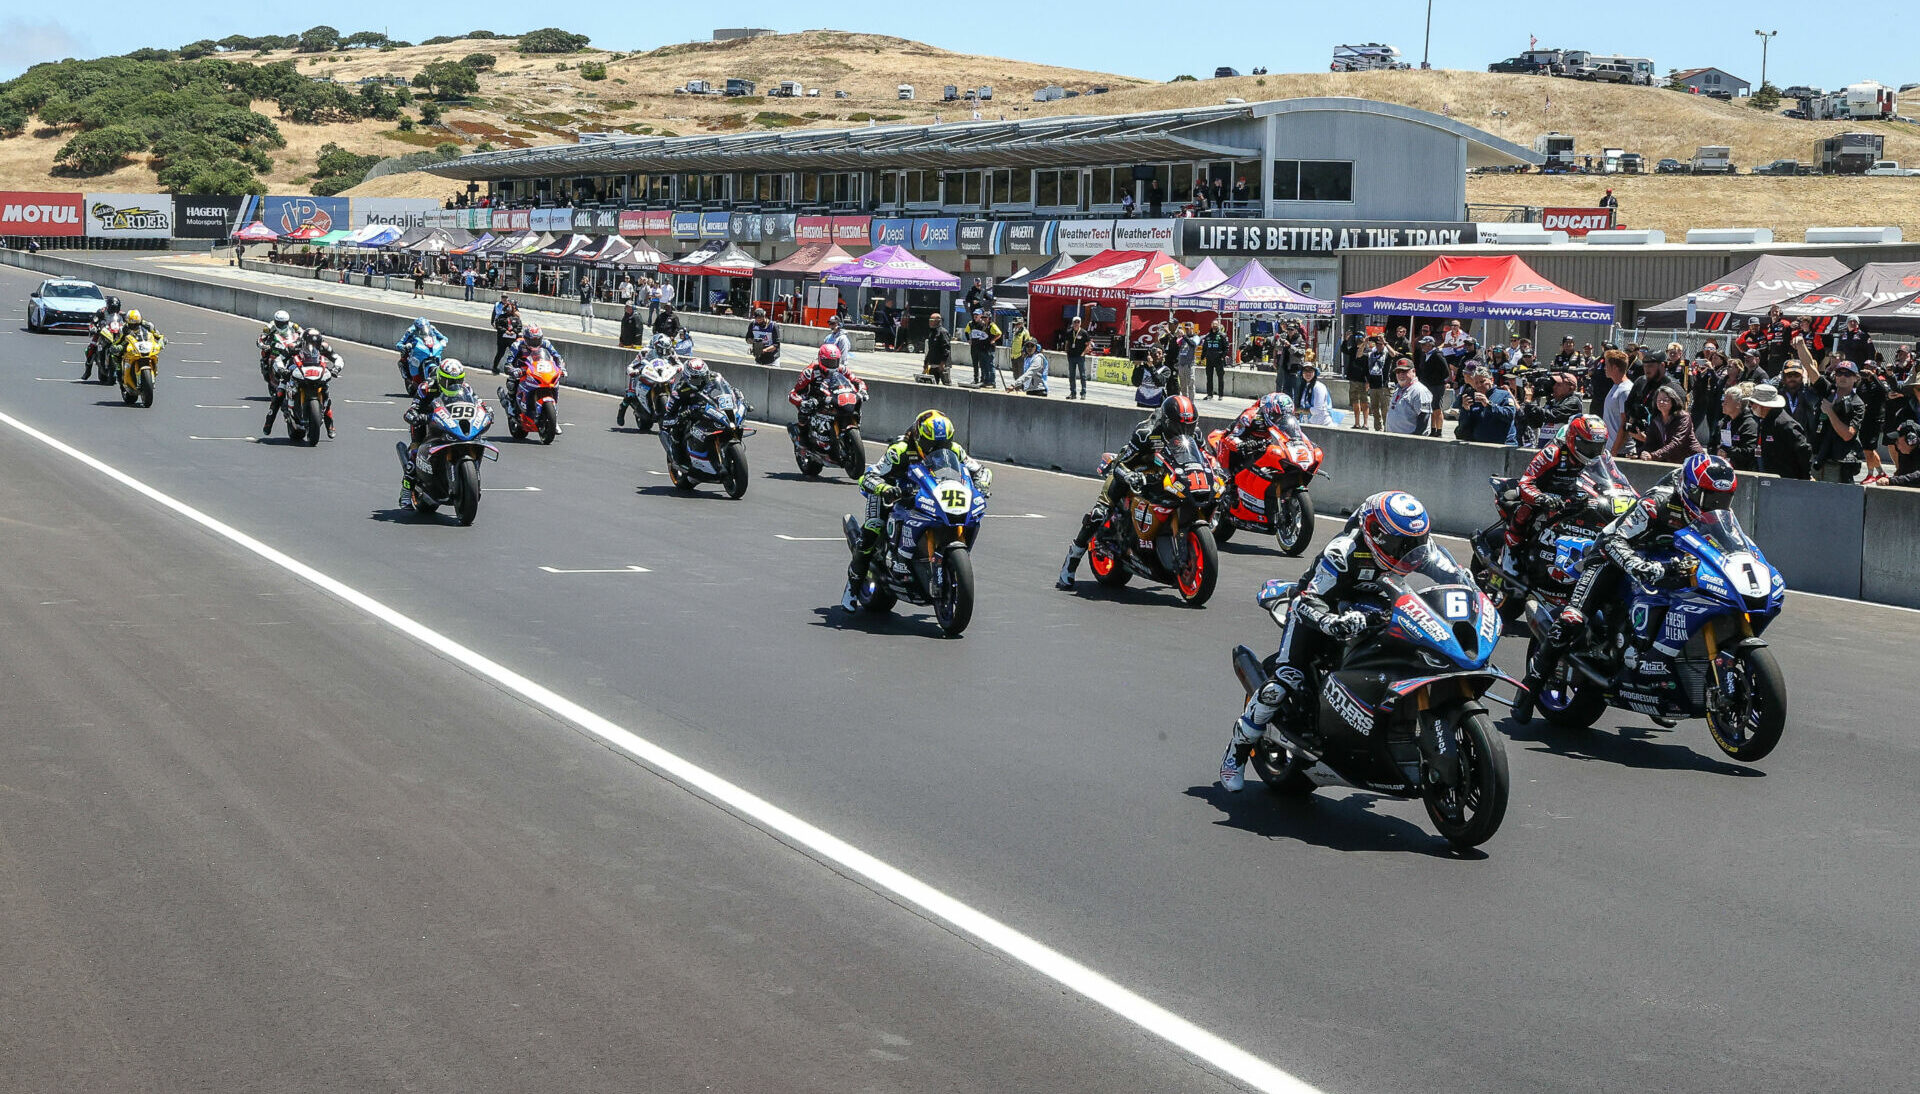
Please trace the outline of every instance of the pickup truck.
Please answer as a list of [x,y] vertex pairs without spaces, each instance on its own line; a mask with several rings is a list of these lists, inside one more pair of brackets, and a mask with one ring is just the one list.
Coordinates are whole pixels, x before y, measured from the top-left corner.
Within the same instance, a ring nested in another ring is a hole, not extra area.
[[1878,160],[1864,173],[1868,176],[1885,177],[1911,177],[1920,176],[1920,168],[1903,168],[1897,161],[1887,160]]
[[1769,163],[1751,168],[1751,174],[1758,175],[1790,176],[1811,174],[1811,168],[1802,166],[1794,159],[1777,159]]

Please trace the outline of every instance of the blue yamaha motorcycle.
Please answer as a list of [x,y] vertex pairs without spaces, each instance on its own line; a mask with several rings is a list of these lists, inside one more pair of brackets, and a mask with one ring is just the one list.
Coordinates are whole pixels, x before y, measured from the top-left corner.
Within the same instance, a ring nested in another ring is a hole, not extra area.
[[[932,605],[944,636],[957,638],[969,624],[974,606],[975,584],[969,551],[978,536],[991,486],[991,472],[983,467],[977,481],[953,452],[941,449],[909,469],[910,483],[895,501],[881,543],[872,554],[867,574],[852,587],[857,610],[874,613],[888,612],[900,598],[917,605]],[[850,513],[844,517],[843,528],[851,552],[858,547],[862,520]]]
[[749,475],[743,440],[755,431],[743,426],[749,405],[724,378],[715,375],[711,387],[702,394],[700,405],[685,409],[684,446],[677,446],[671,430],[662,429],[660,440],[669,457],[668,468],[671,481],[679,489],[690,492],[701,482],[719,482],[729,498],[738,499],[748,491]]
[[[1367,632],[1315,667],[1310,677],[1317,691],[1295,709],[1281,712],[1250,757],[1251,765],[1273,793],[1302,797],[1323,786],[1345,786],[1422,802],[1439,835],[1458,848],[1477,846],[1493,836],[1502,822],[1511,790],[1506,754],[1481,697],[1496,680],[1518,684],[1491,664],[1503,625],[1496,607],[1443,547],[1429,543],[1406,575],[1382,575],[1381,582],[1391,597],[1391,607],[1354,605],[1374,618]],[[1232,652],[1233,667],[1248,697],[1270,677],[1277,666],[1278,652],[1263,660],[1242,644]],[[1300,584],[1276,579],[1268,582],[1256,599],[1284,630]]]
[[[1716,511],[1675,534],[1667,564],[1669,577],[1656,589],[1624,577],[1619,595],[1608,598],[1589,625],[1587,646],[1568,652],[1552,677],[1542,681],[1535,704],[1550,725],[1570,729],[1589,729],[1608,707],[1630,710],[1670,722],[1683,718],[1704,718],[1713,741],[1730,757],[1749,764],[1767,756],[1779,742],[1788,715],[1787,691],[1783,674],[1761,634],[1782,609],[1784,581],[1730,511]],[[1530,601],[1527,622],[1537,644],[1552,627],[1553,609]],[[1590,551],[1580,565],[1598,565],[1602,561]]]
[[399,369],[406,392],[411,394],[443,359],[447,343],[445,337],[436,332],[417,338],[409,348],[405,341],[396,344],[395,349],[400,351]]
[[480,460],[498,460],[498,449],[482,440],[492,422],[492,413],[485,403],[467,394],[435,398],[426,422],[411,422],[417,439],[410,452],[407,442],[396,443],[402,464],[410,467],[415,512],[432,515],[442,504],[452,506],[459,525],[470,526],[477,515],[481,491]]

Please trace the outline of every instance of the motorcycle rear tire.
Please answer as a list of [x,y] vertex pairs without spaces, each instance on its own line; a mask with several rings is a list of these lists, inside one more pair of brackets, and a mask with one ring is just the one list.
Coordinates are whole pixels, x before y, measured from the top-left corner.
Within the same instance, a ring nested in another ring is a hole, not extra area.
[[125,383],[123,378],[116,381],[119,386],[119,392],[124,404],[132,407],[137,402],[138,396],[137,390]]
[[[1309,492],[1305,490],[1283,494],[1276,487],[1269,496],[1269,511],[1276,543],[1283,554],[1289,557],[1299,557],[1311,542],[1316,522]],[[1298,509],[1297,522],[1291,515]]]
[[480,476],[477,462],[470,460],[461,460],[452,467],[454,478],[453,499],[456,519],[461,526],[470,526],[476,518],[481,494]]
[[1738,655],[1747,678],[1751,702],[1757,709],[1757,723],[1737,741],[1724,733],[1714,717],[1708,717],[1709,731],[1715,742],[1728,756],[1745,763],[1756,762],[1769,754],[1777,745],[1784,730],[1787,711],[1787,694],[1783,675],[1769,648],[1756,647],[1740,651]]
[[1277,796],[1291,798],[1303,797],[1312,793],[1318,786],[1304,774],[1308,765],[1306,759],[1272,738],[1262,740],[1254,749],[1250,757],[1251,765],[1270,791]]
[[[1563,666],[1560,671],[1566,675],[1565,687],[1571,691],[1563,697],[1557,697],[1550,687],[1553,681],[1544,681],[1535,697],[1536,709],[1549,725],[1561,730],[1582,731],[1589,730],[1607,709],[1607,701],[1602,688]],[[1527,651],[1528,663],[1532,663],[1539,640],[1530,638]]]
[[1436,798],[1446,788],[1430,783],[1423,798],[1429,817],[1441,835],[1458,850],[1475,847],[1493,836],[1504,818],[1510,791],[1510,776],[1502,739],[1493,732],[1490,716],[1485,711],[1463,715],[1460,720],[1458,744],[1468,802],[1460,819],[1450,818],[1437,804]]
[[302,412],[302,429],[304,433],[302,440],[309,447],[317,446],[324,428],[324,420],[318,397],[306,399]]
[[1090,548],[1087,556],[1090,568],[1097,583],[1110,588],[1116,588],[1124,586],[1130,581],[1132,574],[1117,557],[1108,553],[1108,548],[1096,539]]
[[865,467],[864,447],[861,435],[856,426],[843,431],[841,438],[843,460],[841,468],[849,478],[857,480],[862,477]]
[[942,569],[943,587],[934,591],[936,615],[945,638],[958,638],[970,623],[973,612],[975,595],[975,580],[968,549],[960,544],[947,549]]
[[139,377],[137,394],[140,407],[150,408],[154,400],[154,381],[151,374],[143,371]]
[[730,442],[722,448],[727,468],[723,483],[723,487],[728,497],[736,500],[744,496],[747,491],[749,483],[749,471],[743,445],[738,442]]
[[1187,549],[1193,556],[1192,573],[1176,574],[1175,587],[1187,606],[1197,608],[1204,606],[1216,589],[1218,576],[1218,551],[1210,525],[1200,524],[1185,529],[1183,534],[1188,537]]
[[634,425],[638,433],[645,434],[652,432],[655,423],[652,415],[647,411],[639,407],[634,407]]
[[1224,499],[1216,505],[1212,523],[1214,537],[1216,545],[1228,543],[1238,529],[1231,521],[1229,510],[1231,506],[1231,499]]

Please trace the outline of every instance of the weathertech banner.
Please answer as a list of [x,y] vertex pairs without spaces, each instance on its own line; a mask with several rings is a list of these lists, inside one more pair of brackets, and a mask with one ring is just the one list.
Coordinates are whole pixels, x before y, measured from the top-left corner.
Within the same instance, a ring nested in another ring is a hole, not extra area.
[[83,235],[85,230],[83,215],[84,195],[71,193],[27,192],[0,192],[0,235],[51,237],[75,237]]
[[1148,250],[1174,253],[1177,241],[1176,221],[1170,218],[1160,219],[1122,219],[1113,222],[1112,248],[1118,250]]
[[242,200],[239,196],[212,196],[174,195],[173,202],[175,237],[182,238],[225,239],[233,228]]
[[90,238],[170,238],[173,234],[173,200],[170,194],[104,194],[90,193],[85,195],[86,233]]
[[1542,216],[1542,227],[1547,230],[1565,231],[1571,236],[1585,236],[1589,231],[1613,228],[1613,210],[1605,208],[1544,208]]
[[1078,220],[1060,222],[1056,240],[1060,254],[1088,256],[1113,247],[1114,228],[1115,222],[1111,220]]

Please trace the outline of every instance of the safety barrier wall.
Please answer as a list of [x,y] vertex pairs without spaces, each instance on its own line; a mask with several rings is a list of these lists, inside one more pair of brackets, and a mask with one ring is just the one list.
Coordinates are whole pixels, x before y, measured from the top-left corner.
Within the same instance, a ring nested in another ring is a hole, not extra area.
[[[1800,481],[1744,474],[1733,508],[1793,589],[1920,608],[1920,492]],[[1142,416],[1135,408],[1046,400],[897,381],[872,380],[863,425],[868,438],[878,441],[900,432],[925,408],[936,407],[951,415],[968,450],[982,458],[1089,475],[1100,454],[1121,445]],[[1502,446],[1446,442],[1334,428],[1314,428],[1311,434],[1326,452],[1327,475],[1312,486],[1317,510],[1344,514],[1369,495],[1388,486],[1413,492],[1427,504],[1439,533],[1474,534],[1495,518],[1489,477],[1520,475],[1532,453]],[[201,281],[180,274],[99,266],[52,255],[0,250],[0,264],[92,279],[125,293],[147,295],[241,316],[264,318],[281,307],[296,311],[340,339],[376,346],[391,346],[408,317],[403,311],[336,305],[299,296]],[[794,418],[785,398],[797,372],[722,358],[725,374],[753,406],[756,420],[783,424]],[[570,385],[605,392],[624,392],[628,353],[613,346],[568,343],[563,333],[557,338],[568,358]],[[456,322],[444,324],[456,354],[484,370],[495,343],[490,327]],[[1645,490],[1671,467],[1630,461],[1622,465],[1635,485]],[[1203,429],[1223,427],[1237,404],[1202,404]],[[368,367],[390,368],[384,356]]]

